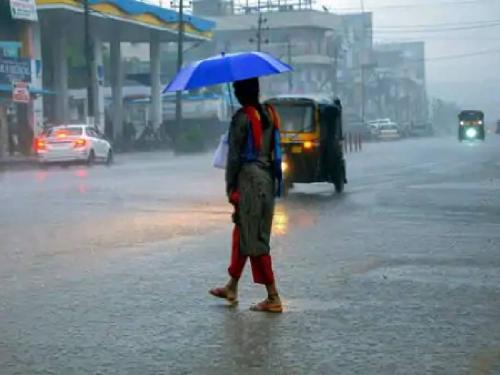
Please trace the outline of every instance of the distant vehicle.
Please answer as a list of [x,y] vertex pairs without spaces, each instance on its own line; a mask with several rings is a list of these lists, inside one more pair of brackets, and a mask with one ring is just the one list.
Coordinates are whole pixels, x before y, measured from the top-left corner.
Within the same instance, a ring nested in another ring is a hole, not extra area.
[[266,103],[271,104],[277,111],[281,119],[281,123],[283,159],[282,167],[284,178],[285,197],[289,189],[293,187],[294,183],[305,183],[328,182],[333,183],[336,193],[342,193],[346,182],[346,164],[343,152],[342,109],[328,99],[315,96],[287,95],[269,99]]
[[401,130],[397,124],[389,119],[379,119],[372,121],[368,122],[368,126],[370,129],[375,139],[384,140],[392,140],[401,138],[402,136]]
[[500,134],[500,120],[498,120],[496,124],[496,134]]
[[432,123],[428,122],[421,122],[423,123],[418,123],[410,125],[410,135],[416,137],[421,137],[432,136],[434,133]]
[[85,162],[90,165],[97,161],[102,161],[107,164],[111,164],[113,160],[113,151],[110,142],[93,127],[85,124],[78,125],[56,126],[47,130],[39,137],[35,141],[35,150],[39,163],[44,164],[61,162],[74,162],[78,161]]
[[370,135],[371,140],[372,139],[374,139],[378,138],[379,132],[379,120],[374,120],[372,121],[368,121],[366,125],[366,127]]
[[379,132],[378,139],[383,140],[389,140],[398,139],[402,137],[402,134],[400,130],[396,124],[384,124],[379,127]]
[[466,140],[470,141],[477,140],[485,140],[484,112],[476,110],[466,110],[461,112],[458,117],[459,124],[458,129],[458,138],[460,142]]

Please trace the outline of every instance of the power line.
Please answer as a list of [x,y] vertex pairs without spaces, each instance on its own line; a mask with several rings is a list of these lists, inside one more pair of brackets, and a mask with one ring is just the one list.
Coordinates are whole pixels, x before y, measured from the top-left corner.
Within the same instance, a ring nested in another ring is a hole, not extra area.
[[[477,5],[480,3],[477,1],[464,0],[460,1],[456,0],[457,1],[449,2],[450,1],[442,2],[433,1],[430,3],[419,3],[407,4],[401,5],[403,4],[393,4],[374,6],[369,6],[370,10],[387,9],[405,9],[425,7],[432,6],[436,7],[437,6],[446,6],[467,5]],[[336,11],[355,12],[359,11],[359,7],[340,7],[335,9]]]
[[479,51],[471,53],[467,53],[454,55],[443,56],[434,58],[428,58],[424,61],[436,61],[453,60],[466,58],[471,57],[487,55],[496,54],[500,53],[500,49],[495,49],[491,50],[487,50]]
[[438,28],[459,27],[463,27],[476,26],[496,24],[500,23],[500,19],[494,20],[488,20],[465,22],[438,23],[432,24],[428,24],[406,25],[402,25],[382,26],[377,29],[386,29],[390,30],[397,29],[395,30],[406,29],[434,29]]
[[400,38],[393,36],[382,35],[375,38],[377,42],[387,43],[415,42],[419,42],[426,41],[424,42],[433,41],[470,41],[491,42],[500,41],[500,37],[469,37],[465,36],[461,37],[458,36],[452,37],[434,35],[426,36],[423,38],[416,36],[406,36]]
[[500,26],[500,22],[496,23],[480,25],[460,27],[459,26],[455,27],[427,29],[403,30],[399,30],[378,28],[374,29],[375,32],[385,34],[403,34],[426,33],[435,33],[453,31],[462,31],[471,30],[492,28]]
[[440,61],[457,60],[467,58],[487,55],[496,54],[500,53],[500,49],[492,49],[488,50],[485,50],[468,53],[441,56],[437,57],[421,59],[415,59],[409,60],[407,61],[414,62],[423,62],[421,61],[429,62]]

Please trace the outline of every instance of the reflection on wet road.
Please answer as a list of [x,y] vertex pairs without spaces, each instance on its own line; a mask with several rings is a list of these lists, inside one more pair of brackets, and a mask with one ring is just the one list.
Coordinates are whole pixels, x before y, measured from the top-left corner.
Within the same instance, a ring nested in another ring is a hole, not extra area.
[[277,202],[274,224],[273,253],[280,288],[286,304],[286,313],[280,316],[255,315],[246,308],[264,295],[262,290],[251,283],[250,272],[246,272],[241,283],[239,307],[229,308],[207,296],[207,289],[225,282],[230,241],[231,209],[223,194],[223,173],[210,167],[210,158],[205,155],[178,158],[162,153],[120,156],[114,167],[76,167],[0,173],[0,374],[237,374],[271,373],[276,374],[500,374],[500,193],[500,138],[489,138],[485,144],[465,145],[450,139],[425,139],[367,145],[363,152],[348,156],[348,183],[345,194],[337,197],[329,184],[298,185],[287,200]]

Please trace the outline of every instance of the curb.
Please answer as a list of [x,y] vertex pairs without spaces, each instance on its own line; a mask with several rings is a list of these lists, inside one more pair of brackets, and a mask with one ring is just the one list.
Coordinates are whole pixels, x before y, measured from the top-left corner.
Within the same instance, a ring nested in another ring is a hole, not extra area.
[[9,160],[4,160],[0,159],[0,170],[24,170],[36,168],[38,164],[36,160],[34,159]]

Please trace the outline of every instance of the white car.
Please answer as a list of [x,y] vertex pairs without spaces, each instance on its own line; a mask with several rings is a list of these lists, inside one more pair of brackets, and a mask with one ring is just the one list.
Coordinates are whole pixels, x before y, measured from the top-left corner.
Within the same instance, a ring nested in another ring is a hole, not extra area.
[[111,144],[100,134],[91,125],[76,125],[58,126],[50,128],[45,134],[35,140],[35,149],[37,156],[39,162],[43,164],[57,162],[73,162],[80,161],[92,164],[97,161],[102,161],[111,164],[113,160],[113,152]]
[[389,119],[378,119],[367,123],[370,128],[374,137],[381,140],[397,139],[401,138],[402,134],[400,129],[398,125],[394,122]]
[[397,139],[401,138],[402,136],[401,132],[398,126],[394,123],[390,124],[383,124],[379,126],[379,131],[378,138],[382,140],[386,140]]

